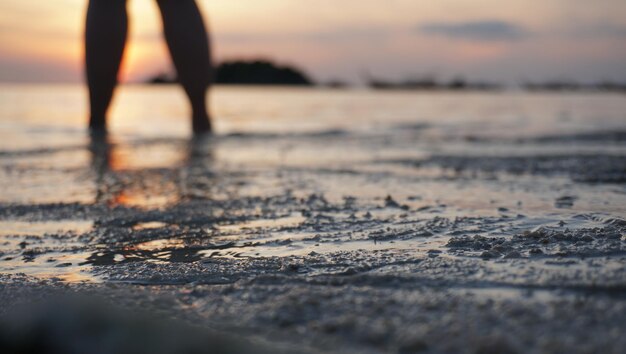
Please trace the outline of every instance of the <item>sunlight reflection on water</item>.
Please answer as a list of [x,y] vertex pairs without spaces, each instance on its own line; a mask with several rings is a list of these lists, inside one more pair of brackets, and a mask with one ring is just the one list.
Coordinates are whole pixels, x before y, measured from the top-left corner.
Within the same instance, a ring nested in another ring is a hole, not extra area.
[[[626,152],[620,133],[626,131],[626,102],[618,95],[469,94],[389,93],[303,89],[215,88],[213,99],[217,136],[190,140],[184,95],[177,88],[130,86],[121,90],[110,120],[112,133],[107,139],[90,140],[84,130],[85,110],[84,89],[78,86],[5,86],[0,95],[0,203],[6,206],[0,250],[2,270],[70,280],[88,280],[87,267],[132,262],[193,262],[212,257],[270,257],[357,250],[392,250],[416,252],[423,256],[429,249],[442,247],[448,234],[383,241],[367,238],[370,231],[392,232],[405,227],[418,234],[425,219],[501,218],[499,228],[508,227],[516,231],[566,219],[571,227],[576,227],[576,212],[624,216],[624,186],[609,182],[581,183],[575,180],[591,170],[580,163],[593,163],[597,154],[608,161],[596,167],[601,177],[621,178],[619,166]],[[93,245],[106,232],[146,237]],[[54,211],[59,204],[90,209],[83,214],[66,212],[61,221]],[[123,219],[128,215],[148,220],[132,220],[119,229],[105,227],[109,218]],[[31,220],[12,210],[14,205],[30,210],[49,203],[49,210],[24,212]],[[198,222],[204,222],[200,237],[181,236]],[[307,209],[313,204],[326,211],[313,216]],[[193,208],[194,201],[208,202],[200,211]],[[127,212],[109,216],[114,208],[128,208]],[[332,228],[333,223],[345,228],[346,235]],[[277,196],[287,200],[268,207]],[[447,159],[427,161],[434,156]],[[558,199],[572,201],[560,205]],[[87,234],[85,243],[77,240]],[[202,218],[190,214],[203,212]]]

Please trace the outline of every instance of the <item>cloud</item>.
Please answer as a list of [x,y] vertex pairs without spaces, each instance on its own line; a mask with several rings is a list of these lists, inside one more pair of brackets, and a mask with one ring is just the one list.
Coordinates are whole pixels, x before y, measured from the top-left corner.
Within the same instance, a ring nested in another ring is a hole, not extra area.
[[[221,43],[242,44],[289,42],[326,44],[330,45],[335,44],[342,45],[351,44],[355,42],[383,42],[395,34],[394,30],[383,28],[360,27],[356,28],[346,28],[326,29],[318,31],[294,32],[268,32],[264,33],[252,32],[224,32],[216,31],[211,34],[212,38],[217,42]],[[144,33],[135,35],[135,39],[145,42],[156,43],[164,40],[160,32],[154,33]]]
[[456,23],[444,22],[433,22],[424,24],[418,27],[418,31],[423,34],[450,38],[455,39],[460,39],[482,41],[509,41],[522,39],[528,36],[529,32],[523,27],[514,23],[500,20],[483,20],[479,21],[459,22]]
[[344,28],[326,29],[317,31],[299,32],[274,32],[262,33],[244,32],[216,33],[217,40],[223,41],[245,43],[252,42],[282,41],[309,42],[317,42],[325,44],[330,43],[350,43],[356,41],[383,41],[394,35],[394,29],[379,27],[346,27]]

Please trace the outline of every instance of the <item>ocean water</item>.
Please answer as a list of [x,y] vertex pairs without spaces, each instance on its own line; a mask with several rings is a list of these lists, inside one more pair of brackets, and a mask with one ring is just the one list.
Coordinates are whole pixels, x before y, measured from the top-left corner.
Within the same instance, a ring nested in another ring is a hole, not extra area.
[[[242,134],[286,135],[291,134],[320,134],[339,131],[351,134],[381,134],[386,132],[390,135],[407,130],[425,130],[430,137],[455,138],[486,138],[499,139],[568,136],[575,134],[622,131],[626,126],[624,111],[626,101],[622,94],[582,93],[578,94],[509,92],[499,93],[431,93],[404,91],[339,90],[297,88],[218,87],[213,89],[210,97],[217,135]],[[80,85],[5,85],[0,85],[0,115],[2,126],[2,150],[59,146],[80,142],[84,132],[87,109],[86,89]],[[112,132],[119,138],[188,138],[187,106],[182,90],[175,86],[145,86],[138,85],[119,88],[112,110],[110,123]]]
[[[600,227],[626,218],[626,100],[624,95],[592,94],[375,92],[367,90],[347,90],[241,87],[216,87],[210,97],[216,134],[211,138],[191,139],[185,97],[177,86],[129,86],[119,89],[111,114],[109,138],[94,142],[85,131],[87,110],[85,89],[81,86],[50,86],[2,85],[0,91],[0,270],[43,276],[63,276],[69,280],[91,279],[95,268],[131,262],[193,262],[212,257],[278,257],[345,250],[410,250],[423,253],[435,248],[444,250],[451,237],[461,234],[512,235],[548,225],[572,229]],[[458,229],[433,231],[432,220],[470,220]],[[430,230],[428,235],[402,236],[401,229]],[[348,220],[372,220],[364,224]]]

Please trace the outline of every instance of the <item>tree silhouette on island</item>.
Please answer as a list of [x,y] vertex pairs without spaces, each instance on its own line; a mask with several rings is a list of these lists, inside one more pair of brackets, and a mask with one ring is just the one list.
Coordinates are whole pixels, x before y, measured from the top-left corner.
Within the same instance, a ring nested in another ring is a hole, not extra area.
[[[351,85],[341,80],[333,80],[326,83],[318,84],[302,70],[294,66],[277,64],[269,60],[261,59],[235,60],[221,62],[214,70],[214,83],[222,85],[260,85],[303,86],[307,87],[320,85],[325,87],[338,89],[351,87]],[[364,79],[367,86],[374,90],[441,91],[445,92],[452,91],[468,92],[477,91],[500,91],[511,87],[495,82],[467,80],[460,76],[447,81],[440,81],[432,77],[410,78],[396,81],[377,78],[368,74]],[[607,81],[583,84],[568,80],[563,79],[540,82],[526,82],[512,87],[531,92],[589,92],[626,93],[626,83]],[[171,84],[179,82],[174,74],[161,73],[145,81],[150,84]]]
[[[238,60],[234,61],[225,61],[218,65],[215,69],[214,83],[225,85],[278,85],[301,86],[313,86],[314,83],[307,74],[301,70],[291,66],[283,65],[279,65],[267,60]],[[162,73],[146,81],[151,84],[166,84],[175,83],[178,81],[175,76]]]

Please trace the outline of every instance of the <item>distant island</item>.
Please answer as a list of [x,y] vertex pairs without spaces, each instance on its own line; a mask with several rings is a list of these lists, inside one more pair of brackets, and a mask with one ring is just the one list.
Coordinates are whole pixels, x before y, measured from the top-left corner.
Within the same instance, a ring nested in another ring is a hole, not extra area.
[[413,90],[436,91],[493,91],[502,90],[505,86],[498,84],[489,82],[477,81],[469,81],[462,78],[456,78],[446,82],[441,82],[431,78],[408,79],[403,81],[392,81],[370,78],[368,81],[368,86],[373,89],[380,90]]
[[609,81],[605,81],[593,83],[580,83],[572,81],[562,80],[552,80],[554,81],[536,82],[527,82],[522,84],[522,88],[531,92],[603,92],[626,93],[626,83],[622,83]]
[[[595,83],[580,83],[566,79],[537,82],[524,82],[517,85],[508,85],[486,81],[467,80],[461,76],[447,80],[438,80],[429,76],[396,80],[381,79],[368,75],[364,79],[366,86],[374,90],[400,90],[444,92],[452,91],[462,92],[483,91],[494,92],[509,89],[519,89],[530,92],[575,92],[626,93],[626,83],[610,81],[599,81]],[[305,86],[317,86],[338,89],[351,88],[352,84],[336,79],[325,82],[317,83],[302,70],[294,66],[278,64],[269,60],[261,59],[254,60],[234,60],[221,62],[215,69],[215,76],[214,83],[222,85],[258,85]],[[172,84],[178,82],[175,74],[167,73],[161,73],[144,81],[149,84]]]
[[510,88],[516,88],[530,92],[573,92],[626,93],[626,83],[607,81],[592,83],[578,83],[573,81],[561,80],[554,80],[542,82],[527,82],[514,86],[509,86],[502,84],[484,81],[471,81],[460,78],[453,79],[449,81],[439,81],[432,78],[423,78],[394,81],[375,79],[371,78],[367,80],[368,87],[377,90],[403,90],[426,91],[499,91]]
[[[313,86],[314,84],[310,77],[301,70],[292,66],[280,65],[267,60],[238,60],[236,61],[226,61],[219,64],[215,69],[215,83],[225,85],[278,85],[301,86]],[[174,74],[161,73],[147,80],[148,84],[172,84],[178,81]]]

